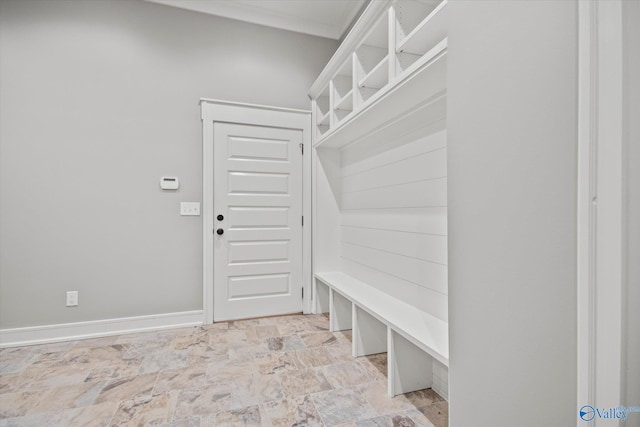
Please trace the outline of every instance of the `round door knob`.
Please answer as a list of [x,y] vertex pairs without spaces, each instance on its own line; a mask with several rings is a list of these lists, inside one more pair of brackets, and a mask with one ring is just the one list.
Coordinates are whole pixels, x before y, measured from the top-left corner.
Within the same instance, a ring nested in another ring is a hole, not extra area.
[[220,228],[216,230],[216,232],[219,236],[220,235],[224,234],[224,230],[221,228]]
[[224,218],[224,216],[220,214],[221,215],[217,215],[217,219],[218,221],[222,221]]

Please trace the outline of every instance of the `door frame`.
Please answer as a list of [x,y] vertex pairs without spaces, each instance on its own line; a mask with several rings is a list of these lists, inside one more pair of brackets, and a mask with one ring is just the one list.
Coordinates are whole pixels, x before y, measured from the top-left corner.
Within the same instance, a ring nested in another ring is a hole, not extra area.
[[203,127],[203,180],[202,184],[203,258],[203,324],[213,324],[214,257],[214,217],[213,190],[214,168],[213,123],[217,122],[276,127],[302,131],[302,140],[304,153],[302,157],[302,172],[303,180],[302,201],[303,205],[302,210],[305,221],[302,231],[302,270],[303,290],[302,307],[303,313],[310,313],[312,273],[311,260],[311,190],[311,111],[252,104],[213,99],[201,98],[200,102]]
[[[627,263],[626,226],[625,210],[627,189],[626,166],[625,161],[628,143],[625,133],[623,30],[624,2],[620,0],[578,2],[578,35],[579,39],[578,72],[577,263],[577,408],[587,405],[595,407],[616,407],[624,403],[624,298]],[[576,426],[603,426],[607,422],[596,417],[586,423],[576,412]]]

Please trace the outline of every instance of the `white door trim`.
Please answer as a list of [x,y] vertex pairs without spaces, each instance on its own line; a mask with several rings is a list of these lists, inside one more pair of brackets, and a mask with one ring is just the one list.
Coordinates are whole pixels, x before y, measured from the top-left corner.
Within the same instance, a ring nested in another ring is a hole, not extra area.
[[[622,2],[618,0],[598,1],[578,2],[579,43],[578,82],[578,142],[577,257],[578,335],[577,374],[578,406],[615,407],[623,403],[623,308],[624,272],[626,267],[624,218],[625,184],[624,154],[626,141],[623,136],[623,69]],[[595,418],[587,423],[577,415],[577,426],[594,426],[603,425],[608,421]]]
[[205,324],[213,323],[213,252],[214,248],[213,173],[213,122],[220,122],[266,126],[270,126],[301,130],[305,153],[303,157],[303,214],[305,218],[305,225],[303,229],[303,287],[304,291],[303,306],[303,313],[310,313],[311,303],[311,175],[311,111],[209,99],[201,99],[201,116],[203,123],[203,204],[202,212],[203,220],[203,307]]
[[[577,325],[578,329],[577,386],[578,393],[577,402],[579,407],[594,403],[595,339],[594,290],[595,286],[594,269],[594,255],[595,206],[592,202],[595,195],[596,125],[596,113],[595,106],[597,69],[595,59],[597,53],[595,37],[596,17],[595,2],[578,2],[579,12],[578,97],[578,157],[577,220]],[[578,425],[584,421],[578,418]]]

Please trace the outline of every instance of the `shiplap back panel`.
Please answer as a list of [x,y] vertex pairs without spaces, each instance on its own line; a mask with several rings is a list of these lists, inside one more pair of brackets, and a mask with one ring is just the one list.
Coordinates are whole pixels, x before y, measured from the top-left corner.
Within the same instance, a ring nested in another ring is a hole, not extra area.
[[336,150],[317,149],[314,161],[313,176],[314,190],[312,194],[313,204],[315,210],[313,220],[306,219],[305,226],[311,222],[313,229],[313,262],[315,271],[334,271],[339,269],[340,261],[338,255],[340,251],[341,217],[340,177],[341,167],[340,152]]
[[447,322],[448,281],[447,256],[447,210],[446,131],[441,123],[427,135],[409,140],[386,141],[374,147],[364,147],[366,142],[342,150],[341,219],[340,258],[345,272]]

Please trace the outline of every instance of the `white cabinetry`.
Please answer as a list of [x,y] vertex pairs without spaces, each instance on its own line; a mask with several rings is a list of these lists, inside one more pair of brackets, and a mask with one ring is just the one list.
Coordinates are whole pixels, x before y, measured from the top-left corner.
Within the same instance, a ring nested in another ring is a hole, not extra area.
[[[389,392],[395,394],[408,391],[402,378],[416,378],[410,388],[432,387],[440,394],[447,397],[448,319],[446,113],[447,1],[396,0],[371,2],[309,91],[312,102],[314,130],[313,157],[313,224],[314,306],[316,311],[332,312],[332,328],[354,327],[354,356],[382,350],[389,351]],[[420,361],[408,371],[400,361]],[[386,310],[385,300],[393,307],[398,310]]]

